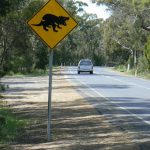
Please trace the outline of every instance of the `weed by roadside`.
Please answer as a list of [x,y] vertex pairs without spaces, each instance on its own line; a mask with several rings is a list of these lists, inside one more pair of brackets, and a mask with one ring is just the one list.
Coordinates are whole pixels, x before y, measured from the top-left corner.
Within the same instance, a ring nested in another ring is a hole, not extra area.
[[0,93],[0,99],[4,98]]
[[126,66],[122,65],[121,65],[114,67],[114,69],[120,72],[126,72],[127,70]]
[[34,69],[36,70],[32,70],[31,72],[19,72],[15,73],[11,71],[12,72],[7,73],[6,77],[9,76],[21,77],[26,76],[43,76],[48,75],[48,71],[46,70],[38,69]]
[[[7,102],[3,101],[5,98],[1,93],[0,96],[0,149],[9,149],[9,143],[15,142],[14,141],[20,136],[20,132],[22,133],[24,131],[25,127],[26,126],[28,122],[25,120],[19,119],[13,114],[13,110],[8,107],[7,106]],[[10,86],[0,83],[0,92],[2,92],[6,90]]]
[[130,69],[127,73],[127,67],[124,65],[119,65],[121,66],[117,66],[113,68],[114,70],[125,73],[125,74],[134,75],[136,74],[136,76],[141,77],[146,79],[150,79],[150,71],[147,70],[143,71],[142,69],[142,71],[138,69],[137,71],[135,68]]
[[19,136],[21,130],[21,132],[23,132],[26,125],[27,125],[27,121],[25,120],[18,119],[14,114],[13,116],[12,110],[9,108],[7,108],[3,107],[2,102],[0,105],[0,148],[3,144],[5,145],[10,144],[8,143],[14,142],[17,137]]
[[[7,90],[5,89],[8,88],[10,87],[7,85],[6,85],[0,83],[0,92]],[[0,94],[0,100],[4,98],[3,95]]]
[[8,84],[7,86],[3,84],[0,83],[0,91],[5,91],[6,88],[8,88]]

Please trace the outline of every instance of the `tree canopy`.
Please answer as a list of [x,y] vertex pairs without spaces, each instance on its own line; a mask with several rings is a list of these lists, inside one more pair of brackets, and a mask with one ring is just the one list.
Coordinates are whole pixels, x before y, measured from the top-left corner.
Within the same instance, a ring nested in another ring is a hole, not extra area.
[[[130,63],[132,67],[135,67],[145,65],[145,70],[150,68],[149,60],[150,58],[149,54],[150,48],[149,50],[150,12],[150,1],[148,0],[100,0],[92,0],[93,3],[97,3],[97,5],[106,5],[111,12],[111,16],[107,20],[100,19],[94,14],[88,14],[84,11],[83,6],[87,6],[87,4],[80,1],[68,0],[59,1],[78,22],[78,27],[74,30],[55,48],[54,55],[54,65],[59,65],[62,63],[68,65],[76,65],[81,58],[91,58],[95,65],[117,65]],[[26,23],[27,19],[31,17],[46,1],[40,0],[0,0],[0,70],[1,75],[13,72],[13,73],[20,72],[30,72],[35,69],[41,69],[46,70],[48,63],[48,49],[41,41],[28,27]]]

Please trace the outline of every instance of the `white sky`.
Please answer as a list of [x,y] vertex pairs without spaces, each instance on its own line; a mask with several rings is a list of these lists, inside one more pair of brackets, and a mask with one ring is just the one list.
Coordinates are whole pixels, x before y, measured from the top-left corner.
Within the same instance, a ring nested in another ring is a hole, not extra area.
[[89,0],[79,0],[88,4],[88,7],[84,7],[84,9],[87,13],[91,13],[96,14],[98,18],[100,18],[107,19],[110,15],[110,14],[107,10],[106,11],[107,7],[103,5],[99,6],[98,6],[94,3],[93,3]]

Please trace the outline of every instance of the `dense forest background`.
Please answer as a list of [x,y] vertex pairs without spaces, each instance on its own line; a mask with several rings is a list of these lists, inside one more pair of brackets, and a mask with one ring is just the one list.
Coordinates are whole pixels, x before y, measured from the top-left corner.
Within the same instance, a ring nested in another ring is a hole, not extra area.
[[[95,65],[115,66],[122,65],[127,66],[131,68],[135,68],[142,72],[150,71],[150,1],[148,0],[92,0],[93,3],[97,3],[97,5],[106,5],[111,13],[111,15],[107,20],[99,19],[93,14],[88,14],[84,12],[83,6],[88,4],[78,1],[70,0],[58,0],[70,13],[78,22],[78,27],[61,42],[54,50],[54,65],[59,65],[62,63],[66,65],[76,65],[81,58],[91,58]],[[25,22],[47,1],[45,0],[1,0],[0,3],[0,76],[21,72],[22,73],[29,73],[36,69],[46,70],[48,63],[48,49],[34,33],[29,28]]]

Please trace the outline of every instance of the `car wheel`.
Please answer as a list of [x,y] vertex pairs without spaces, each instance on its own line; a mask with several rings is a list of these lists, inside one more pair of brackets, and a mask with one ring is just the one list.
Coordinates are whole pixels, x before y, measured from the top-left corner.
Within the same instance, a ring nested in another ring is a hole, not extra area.
[[90,74],[93,74],[93,71],[90,71]]
[[78,74],[80,74],[80,71],[78,71]]

